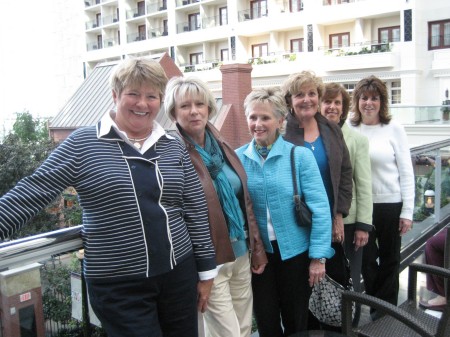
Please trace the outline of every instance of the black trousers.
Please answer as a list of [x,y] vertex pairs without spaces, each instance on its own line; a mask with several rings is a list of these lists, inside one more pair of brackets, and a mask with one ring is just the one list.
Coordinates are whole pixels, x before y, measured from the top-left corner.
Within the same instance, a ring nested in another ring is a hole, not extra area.
[[267,253],[268,259],[268,263],[263,273],[259,275],[253,273],[252,280],[254,312],[258,327],[259,337],[281,337],[288,336],[296,332],[306,330],[307,326],[308,310],[309,299],[311,292],[308,281],[309,277],[309,268],[310,260],[306,252],[284,261],[281,260],[279,249],[276,241],[271,241],[275,253]]
[[353,283],[354,290],[360,292],[361,290],[361,274],[363,253],[364,247],[360,248],[355,252],[355,246],[353,242],[354,238],[354,235],[356,228],[354,225],[344,225],[345,233],[345,239],[344,243],[346,256],[348,259],[350,264],[351,276]]
[[399,231],[399,220],[402,207],[402,203],[375,203],[373,206],[373,221],[374,229],[369,234],[369,240],[363,251],[363,258],[362,271],[366,293],[386,301],[397,306],[399,287],[399,275],[400,259],[401,237]]
[[197,286],[198,276],[194,257],[192,256],[167,273],[153,277],[142,279],[103,284],[93,283],[88,283],[88,291],[92,308],[101,322],[109,337],[178,337],[182,336],[191,337],[198,337],[197,306]]

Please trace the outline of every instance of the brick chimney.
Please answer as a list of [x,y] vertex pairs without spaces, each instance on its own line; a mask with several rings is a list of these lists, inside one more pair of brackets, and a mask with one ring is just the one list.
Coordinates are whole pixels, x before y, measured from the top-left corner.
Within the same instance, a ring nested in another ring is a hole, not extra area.
[[252,82],[251,78],[252,66],[249,64],[230,64],[226,65],[222,65],[220,69],[222,73],[222,95],[223,105],[229,105],[229,110],[220,130],[222,135],[230,144],[233,148],[237,148],[247,143],[251,140],[248,130],[244,110],[243,103],[246,97],[252,90]]

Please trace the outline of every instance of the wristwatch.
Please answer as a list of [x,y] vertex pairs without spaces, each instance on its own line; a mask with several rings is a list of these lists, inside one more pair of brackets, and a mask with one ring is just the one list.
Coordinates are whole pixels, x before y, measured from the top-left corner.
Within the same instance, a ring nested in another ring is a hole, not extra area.
[[325,264],[326,262],[326,258],[317,258],[314,260],[318,260],[321,264]]

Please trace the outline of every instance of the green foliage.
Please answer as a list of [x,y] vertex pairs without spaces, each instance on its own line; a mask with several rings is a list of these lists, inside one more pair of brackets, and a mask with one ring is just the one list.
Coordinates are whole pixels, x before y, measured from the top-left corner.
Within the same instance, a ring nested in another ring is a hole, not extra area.
[[0,146],[0,195],[2,195],[15,186],[20,179],[33,173],[36,169],[48,156],[55,146],[48,134],[47,128],[45,123],[35,119],[27,112],[17,114],[17,119],[14,124],[13,129],[5,138]]
[[16,121],[13,126],[13,134],[17,135],[24,143],[36,142],[49,140],[49,135],[46,121],[41,121],[38,119],[34,119],[32,115],[28,112],[17,113]]
[[71,267],[64,265],[55,266],[51,264],[45,264],[41,272],[43,286],[43,301],[44,319],[50,319],[56,322],[68,322],[71,318],[71,292],[70,275],[73,270]]
[[[43,286],[43,303],[44,319],[56,322],[65,323],[66,327],[57,331],[56,337],[83,337],[83,331],[82,324],[71,317],[71,284],[70,277],[72,272],[80,273],[81,269],[80,261],[76,257],[74,252],[68,264],[62,264],[58,262],[49,263],[45,264],[41,271],[42,282]],[[95,327],[91,327],[91,337],[106,337],[106,334],[102,328]]]
[[[41,121],[33,118],[29,112],[17,113],[17,119],[13,126],[13,130],[7,135],[0,145],[0,196],[5,194],[19,182],[23,178],[32,174],[42,163],[46,159],[56,146],[50,137],[46,122]],[[11,239],[15,239],[59,229],[63,221],[68,218],[67,224],[77,225],[81,223],[81,209],[77,202],[74,202],[74,206],[69,209],[62,209],[58,206],[61,204],[61,197],[59,197],[48,207],[54,211],[50,212],[45,210],[41,212],[29,223],[11,237]]]

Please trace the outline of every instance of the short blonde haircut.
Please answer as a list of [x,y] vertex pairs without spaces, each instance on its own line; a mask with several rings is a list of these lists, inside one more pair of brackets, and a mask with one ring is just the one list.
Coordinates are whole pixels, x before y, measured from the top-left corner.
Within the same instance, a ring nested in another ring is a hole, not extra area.
[[159,91],[161,101],[163,100],[164,94],[168,79],[161,65],[155,60],[143,57],[139,57],[137,58],[131,58],[121,61],[115,68],[110,78],[110,86],[117,96],[120,96],[125,88],[136,88],[144,85],[148,85],[153,87]]
[[207,84],[198,78],[191,76],[189,77],[174,77],[169,80],[166,90],[165,95],[164,110],[166,114],[171,120],[176,121],[176,116],[175,111],[176,101],[185,97],[201,97],[208,104],[208,118],[212,118],[217,112],[217,105],[214,97],[208,87]]
[[249,94],[247,96],[244,103],[245,116],[248,118],[254,104],[261,103],[270,103],[273,109],[272,108],[273,113],[276,118],[285,118],[288,112],[287,106],[281,91],[277,88],[258,88],[260,89],[255,89]]
[[320,77],[316,76],[314,72],[310,71],[301,71],[303,72],[293,74],[288,77],[286,81],[282,85],[282,89],[283,95],[289,108],[292,108],[292,104],[291,97],[297,95],[300,91],[303,86],[307,85],[311,85],[317,88],[319,103],[323,94],[324,87],[322,79]]

